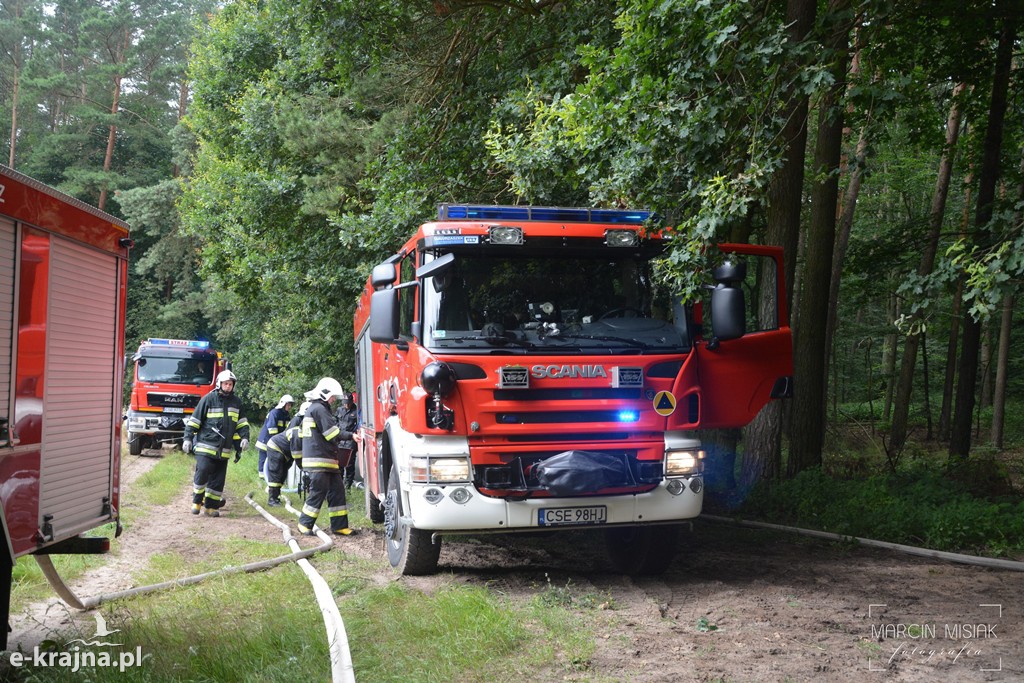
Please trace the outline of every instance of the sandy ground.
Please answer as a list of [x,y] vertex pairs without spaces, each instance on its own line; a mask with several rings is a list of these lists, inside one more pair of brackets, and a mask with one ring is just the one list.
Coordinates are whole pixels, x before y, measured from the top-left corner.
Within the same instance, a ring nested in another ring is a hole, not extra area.
[[[601,533],[577,532],[445,539],[437,576],[397,577],[383,562],[379,582],[399,581],[428,592],[451,582],[485,586],[507,598],[527,600],[552,587],[573,596],[596,632],[594,656],[588,662],[564,663],[535,675],[533,681],[627,681],[641,683],[688,681],[1024,681],[1024,573],[949,563],[698,520],[668,572],[658,577],[632,578],[614,573],[606,560]],[[178,502],[149,512],[124,535],[120,553],[108,565],[88,573],[71,586],[81,598],[131,588],[131,575],[155,552],[176,552],[187,558],[199,552],[211,521],[220,531],[278,542],[281,532],[271,525],[254,525],[251,518],[211,520],[189,514],[187,490]],[[91,629],[91,615],[73,613],[55,599],[15,612],[11,642],[26,649],[74,621]],[[340,541],[344,551],[377,560],[385,556],[380,528]],[[126,486],[157,459],[127,457],[123,468]],[[236,497],[229,506],[246,504]]]

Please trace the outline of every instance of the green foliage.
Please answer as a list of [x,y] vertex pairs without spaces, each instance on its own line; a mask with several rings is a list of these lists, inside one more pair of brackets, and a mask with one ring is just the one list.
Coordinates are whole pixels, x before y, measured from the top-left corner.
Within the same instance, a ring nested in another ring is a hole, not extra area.
[[805,471],[788,481],[758,488],[745,505],[744,511],[767,521],[828,531],[839,534],[958,552],[1001,555],[1024,552],[1024,500],[1017,498],[993,499],[971,494],[968,487],[944,468],[920,463],[899,474],[871,476],[860,480],[841,480],[826,475],[819,469]]

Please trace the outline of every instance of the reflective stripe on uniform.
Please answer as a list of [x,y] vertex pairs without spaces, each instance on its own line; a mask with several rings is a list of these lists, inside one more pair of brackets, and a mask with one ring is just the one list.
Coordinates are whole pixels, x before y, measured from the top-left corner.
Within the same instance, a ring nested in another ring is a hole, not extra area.
[[205,497],[212,500],[221,500],[223,495],[223,491],[214,491],[210,489],[207,489]]
[[343,506],[335,508],[329,508],[328,510],[330,518],[335,518],[344,516],[348,516],[347,506]]
[[340,428],[335,425],[322,434],[326,441],[330,441],[338,436],[341,432]]
[[280,483],[268,482],[268,487],[271,488],[282,488],[284,484]]
[[307,457],[303,459],[303,467],[306,469],[331,469],[336,470],[340,469],[338,461],[333,459],[321,458]]
[[308,505],[304,504],[302,508],[302,512],[306,515],[310,517],[316,518],[319,513],[319,508],[313,508]]

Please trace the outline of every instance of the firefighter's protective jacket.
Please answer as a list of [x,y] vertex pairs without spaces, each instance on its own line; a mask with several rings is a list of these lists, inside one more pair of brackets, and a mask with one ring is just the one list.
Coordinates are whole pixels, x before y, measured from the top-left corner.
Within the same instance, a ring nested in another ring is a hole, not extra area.
[[224,394],[218,389],[209,393],[200,400],[193,413],[185,421],[185,440],[191,439],[196,432],[197,436],[194,453],[213,458],[229,458],[240,445],[240,440],[249,438],[249,427],[247,419],[241,415],[241,401],[234,393]]
[[302,451],[301,453],[302,442],[300,432],[302,419],[302,415],[296,415],[291,421],[285,430],[271,437],[267,444],[268,452],[273,451],[280,453],[293,459],[302,468]]
[[312,401],[303,418],[301,430],[301,450],[304,470],[309,471],[317,470],[321,471],[328,470],[338,471],[340,467],[339,462],[338,444],[340,440],[352,438],[351,432],[342,431],[327,402],[319,399]]
[[289,415],[287,409],[274,407],[268,414],[259,434],[256,444],[257,448],[265,450],[271,437],[284,431],[289,421]]

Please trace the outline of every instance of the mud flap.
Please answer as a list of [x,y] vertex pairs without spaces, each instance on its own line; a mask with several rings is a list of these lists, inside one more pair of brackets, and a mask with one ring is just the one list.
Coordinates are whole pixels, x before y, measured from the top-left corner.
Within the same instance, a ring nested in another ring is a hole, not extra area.
[[533,472],[542,486],[554,495],[559,496],[576,495],[596,492],[603,489],[619,486],[627,486],[633,483],[628,467],[622,458],[610,454],[578,450],[570,450],[558,454],[533,466]]

